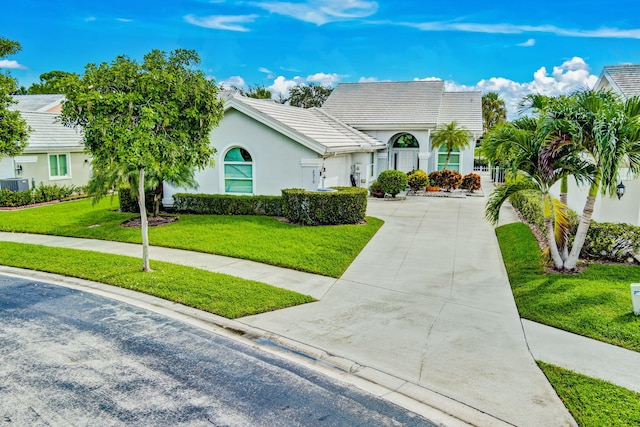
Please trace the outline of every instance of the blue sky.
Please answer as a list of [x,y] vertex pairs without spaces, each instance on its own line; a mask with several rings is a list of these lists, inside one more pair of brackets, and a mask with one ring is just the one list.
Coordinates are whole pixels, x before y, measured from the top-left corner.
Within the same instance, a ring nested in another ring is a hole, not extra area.
[[569,92],[594,83],[605,64],[640,63],[640,15],[632,11],[636,2],[612,0],[605,3],[592,0],[519,2],[497,0],[488,3],[475,1],[357,0],[252,1],[218,0],[123,0],[95,1],[63,0],[23,0],[7,2],[0,17],[0,36],[19,41],[23,51],[0,62],[0,69],[9,70],[25,87],[36,81],[41,73],[55,69],[81,73],[86,63],[109,61],[121,53],[136,59],[155,48],[168,51],[177,48],[194,49],[200,54],[204,71],[219,82],[228,85],[261,85],[282,93],[296,83],[314,82],[331,85],[341,82],[426,79],[437,78],[445,80],[450,90],[472,89],[499,92],[507,101],[513,116],[517,100],[531,92],[554,94]]

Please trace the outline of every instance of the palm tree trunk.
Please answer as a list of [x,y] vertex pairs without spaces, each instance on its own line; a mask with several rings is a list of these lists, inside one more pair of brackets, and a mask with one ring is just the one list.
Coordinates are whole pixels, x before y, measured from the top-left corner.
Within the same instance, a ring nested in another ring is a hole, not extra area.
[[556,243],[552,220],[551,217],[545,217],[544,221],[545,225],[545,229],[551,257],[555,267],[557,270],[561,270],[563,267],[563,261],[561,257]]
[[145,173],[143,168],[141,168],[139,172],[138,191],[138,202],[140,211],[143,255],[143,264],[142,271],[147,272],[151,271],[149,260],[149,251],[148,228],[148,223],[145,198],[144,179]]
[[[564,176],[561,180],[560,189],[560,202],[564,205],[563,209],[566,216],[567,211],[568,185],[568,177]],[[561,245],[560,250],[561,254],[560,254],[563,261],[567,260],[569,256],[568,241],[568,230],[565,236],[565,238]]]
[[585,204],[576,233],[571,251],[568,258],[565,262],[564,266],[565,270],[574,270],[580,255],[581,250],[584,244],[591,220],[599,186],[599,179],[591,185],[588,197],[587,198]]
[[444,167],[443,165],[443,170],[446,170],[448,165],[449,159],[450,161],[451,151],[448,151],[447,154],[447,158],[446,156]]

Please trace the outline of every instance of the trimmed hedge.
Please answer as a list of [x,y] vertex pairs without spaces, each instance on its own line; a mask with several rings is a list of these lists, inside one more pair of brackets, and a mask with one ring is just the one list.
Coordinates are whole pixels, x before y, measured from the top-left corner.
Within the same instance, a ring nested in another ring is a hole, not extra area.
[[230,195],[198,194],[178,193],[173,195],[174,201],[173,210],[177,212],[200,214],[223,215],[251,215],[274,216],[282,216],[282,196],[248,196]]
[[407,175],[401,171],[397,170],[385,170],[380,173],[377,180],[381,187],[382,191],[394,197],[399,193],[405,190],[407,183]]
[[[605,260],[617,262],[628,262],[633,259],[640,263],[640,227],[629,224],[607,223],[600,223],[592,220],[581,253],[581,257],[596,260]],[[544,230],[544,221],[541,201],[534,192],[519,192],[510,197],[510,202],[528,222]],[[579,215],[570,209],[568,213],[570,222],[570,235],[573,240],[579,220]]]
[[45,185],[41,183],[36,189],[19,192],[13,192],[7,189],[0,191],[0,207],[17,207],[40,203],[63,200],[86,194],[86,187],[78,187],[71,185],[67,186],[49,185]]
[[283,215],[289,222],[305,225],[327,225],[354,224],[364,221],[367,207],[367,189],[357,187],[334,187],[335,192],[309,192],[302,189],[288,189],[282,190],[282,205]]

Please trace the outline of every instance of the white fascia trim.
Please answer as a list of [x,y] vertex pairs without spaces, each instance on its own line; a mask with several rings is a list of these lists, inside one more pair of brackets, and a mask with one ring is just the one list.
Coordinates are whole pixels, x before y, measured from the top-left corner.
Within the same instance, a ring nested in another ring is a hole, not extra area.
[[225,111],[232,108],[284,135],[317,153],[323,155],[327,152],[327,147],[305,136],[267,115],[231,97],[225,104]]
[[323,164],[323,160],[322,158],[314,159],[306,159],[302,158],[300,161],[301,166],[304,167],[321,167]]
[[434,129],[437,125],[433,123],[413,124],[400,123],[396,124],[350,124],[350,126],[359,130],[363,132],[369,131],[388,130],[402,132],[406,132],[427,130]]

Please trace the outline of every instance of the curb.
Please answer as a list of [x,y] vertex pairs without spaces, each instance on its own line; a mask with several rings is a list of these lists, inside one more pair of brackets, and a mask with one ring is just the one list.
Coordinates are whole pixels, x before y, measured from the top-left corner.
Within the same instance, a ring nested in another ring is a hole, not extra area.
[[190,325],[243,343],[255,348],[278,356],[347,383],[369,393],[423,416],[433,422],[443,426],[492,426],[501,427],[514,425],[442,394],[370,367],[361,365],[356,362],[288,338],[257,328],[249,326],[238,320],[229,319],[149,295],[122,288],[86,280],[38,271],[0,266],[0,274],[42,281],[61,286],[98,295],[156,313]]

